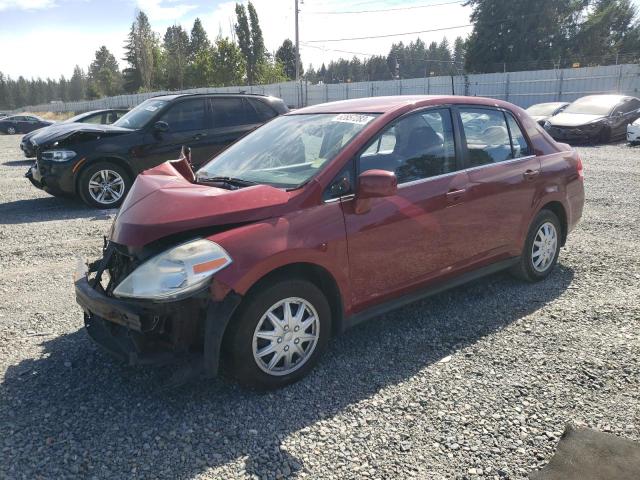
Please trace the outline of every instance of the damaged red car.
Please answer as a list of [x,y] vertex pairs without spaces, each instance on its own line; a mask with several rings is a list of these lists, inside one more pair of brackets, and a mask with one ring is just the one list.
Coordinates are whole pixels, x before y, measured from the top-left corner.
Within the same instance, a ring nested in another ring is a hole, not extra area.
[[527,281],[540,281],[550,274],[568,235],[581,217],[584,199],[582,160],[567,145],[556,143],[535,121],[515,105],[497,100],[456,96],[398,96],[349,100],[304,108],[276,118],[243,138],[194,173],[186,156],[178,161],[165,163],[139,175],[116,217],[100,258],[77,273],[75,287],[89,336],[111,353],[129,363],[157,363],[183,358],[206,376],[216,375],[221,367],[247,386],[277,388],[302,378],[317,362],[331,337],[358,323],[424,297],[505,268]]

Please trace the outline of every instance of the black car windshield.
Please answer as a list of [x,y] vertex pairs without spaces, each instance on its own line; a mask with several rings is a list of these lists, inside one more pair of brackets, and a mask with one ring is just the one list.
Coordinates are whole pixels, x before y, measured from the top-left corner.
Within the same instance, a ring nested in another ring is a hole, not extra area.
[[127,113],[114,123],[113,124],[114,126],[132,129],[139,129],[145,126],[151,118],[155,115],[158,110],[168,103],[166,100],[148,99]]
[[90,114],[86,112],[84,113],[82,113],[69,118],[63,121],[65,122],[62,123],[73,123],[77,122],[85,117],[89,116]]
[[203,182],[208,178],[229,177],[253,183],[265,184],[283,188],[295,188],[305,183],[325,167],[360,132],[375,118],[377,114],[346,113],[334,114],[306,114],[281,116],[271,121],[234,144],[198,171],[198,178]]
[[527,108],[527,112],[531,115],[538,116],[548,116],[553,114],[556,110],[562,106],[562,104],[554,103],[542,103],[544,104],[539,104],[531,106]]
[[579,99],[570,104],[564,111],[566,113],[600,115],[608,115],[620,101],[620,97],[615,97],[613,98],[605,96],[587,96]]

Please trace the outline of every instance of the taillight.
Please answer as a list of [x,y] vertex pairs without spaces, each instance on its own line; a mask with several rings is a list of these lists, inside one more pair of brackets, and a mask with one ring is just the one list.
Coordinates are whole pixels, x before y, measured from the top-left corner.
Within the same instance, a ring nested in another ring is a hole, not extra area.
[[578,155],[577,165],[577,169],[578,175],[580,180],[584,180],[584,173],[582,161],[580,157]]

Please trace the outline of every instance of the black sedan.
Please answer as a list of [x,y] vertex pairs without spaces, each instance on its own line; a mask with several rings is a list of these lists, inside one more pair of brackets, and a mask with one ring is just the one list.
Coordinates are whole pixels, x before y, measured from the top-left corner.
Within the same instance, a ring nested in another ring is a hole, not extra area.
[[30,114],[26,114],[22,115],[16,115],[7,117],[0,119],[0,132],[11,135],[21,133],[28,133],[34,130],[49,126],[55,123]]
[[562,112],[569,104],[568,102],[550,102],[546,103],[541,103],[530,106],[526,110],[534,121],[538,122],[542,127],[544,124],[549,118]]
[[601,142],[605,143],[626,137],[627,125],[640,118],[640,99],[631,96],[617,95],[593,95],[583,97],[573,102],[562,112],[548,119],[544,124],[544,128],[555,140],[572,142]]
[[59,123],[41,129],[35,130],[28,134],[23,136],[20,145],[21,149],[27,158],[36,157],[34,142],[37,142],[37,136],[47,132],[47,134],[63,125],[71,123],[106,124],[112,124],[129,111],[125,109],[103,109],[101,110],[96,110],[79,114]]

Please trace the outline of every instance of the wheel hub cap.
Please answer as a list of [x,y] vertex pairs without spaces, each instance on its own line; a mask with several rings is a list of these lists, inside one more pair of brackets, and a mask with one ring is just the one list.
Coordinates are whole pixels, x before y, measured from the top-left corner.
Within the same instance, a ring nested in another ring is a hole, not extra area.
[[118,201],[124,193],[125,186],[124,181],[120,174],[118,172],[111,170],[100,170],[92,175],[89,181],[89,192],[92,198],[97,202],[104,205],[112,204]]
[[261,370],[271,375],[280,376],[286,375],[299,369],[308,361],[316,347],[319,336],[320,324],[316,310],[309,302],[301,298],[291,297],[280,301],[270,307],[260,320],[254,332],[252,344],[253,357],[256,363]]
[[556,255],[558,246],[558,238],[555,226],[550,222],[546,222],[540,226],[535,236],[532,248],[532,261],[534,269],[539,272],[544,272],[550,267]]

